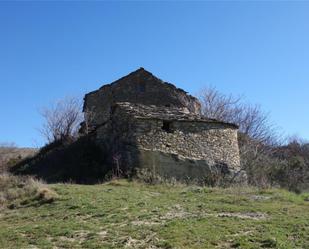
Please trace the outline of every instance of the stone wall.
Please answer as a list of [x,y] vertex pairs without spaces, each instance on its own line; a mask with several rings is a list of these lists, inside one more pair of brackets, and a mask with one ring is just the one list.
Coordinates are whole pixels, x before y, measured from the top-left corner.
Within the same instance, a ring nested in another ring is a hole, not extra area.
[[108,150],[111,158],[110,162],[113,163],[112,156],[121,154],[122,165],[127,169],[140,169],[145,168],[156,174],[166,177],[173,177],[177,179],[199,179],[219,169],[225,171],[231,178],[240,168],[239,155],[237,137],[237,129],[229,124],[192,121],[169,120],[167,126],[165,120],[146,118],[138,118],[133,116],[120,108],[116,108],[112,114],[110,121],[97,129],[97,141],[104,145],[104,149]]
[[[151,105],[171,107],[186,107],[190,112],[199,114],[201,107],[199,101],[194,97],[182,90],[169,83],[164,82],[142,68],[110,84],[105,85],[98,90],[85,95],[84,110],[86,119],[88,118],[89,123],[94,127],[108,121],[110,117],[111,107],[117,102],[123,102],[138,103],[147,105]],[[92,113],[90,118],[87,117],[87,113]]]
[[204,122],[182,121],[177,121],[169,122],[169,125],[172,126],[170,131],[166,131],[162,129],[164,120],[138,120],[138,128],[137,143],[140,148],[146,150],[160,151],[165,153],[176,154],[180,157],[196,160],[206,160],[209,165],[214,165],[220,163],[226,164],[235,169],[239,168],[240,163],[237,138],[237,129],[218,124],[211,124]]
[[199,179],[218,171],[225,175],[232,177],[240,168],[237,134],[238,126],[203,117],[200,110],[201,106],[197,99],[171,84],[164,82],[142,68],[134,72],[85,96],[84,110],[87,126],[87,131],[96,136],[97,143],[101,145],[104,152],[107,156],[110,164],[120,163],[123,171],[129,171],[146,168],[153,173],[168,177],[174,177],[178,179]]

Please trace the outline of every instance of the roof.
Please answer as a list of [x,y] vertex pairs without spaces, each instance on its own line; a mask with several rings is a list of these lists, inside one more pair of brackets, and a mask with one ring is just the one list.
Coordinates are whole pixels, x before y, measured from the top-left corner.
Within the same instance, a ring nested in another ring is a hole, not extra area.
[[104,89],[112,88],[122,83],[131,78],[136,78],[141,79],[152,78],[156,81],[162,83],[160,84],[165,84],[171,88],[172,89],[177,90],[184,93],[188,95],[189,97],[194,98],[196,98],[190,95],[189,95],[182,89],[178,88],[174,85],[170,83],[166,82],[163,81],[155,76],[150,72],[146,70],[142,67],[140,67],[140,68],[110,83],[105,84],[98,89],[87,93],[84,95],[83,111],[85,111],[86,105],[86,101],[87,97],[93,95],[97,94],[97,93],[106,90]]
[[122,77],[111,83],[107,84],[105,84],[98,89],[85,94],[85,96],[93,94],[107,87],[115,85],[125,80],[135,76],[143,79],[151,77],[161,83],[167,85],[173,89],[184,93],[188,95],[189,97],[194,98],[195,98],[194,96],[190,95],[184,90],[180,88],[177,88],[174,84],[167,82],[164,81],[155,76],[150,72],[146,70],[142,67],[140,67],[140,68],[132,72],[127,75]]
[[176,121],[201,122],[210,123],[223,124],[231,127],[236,129],[240,128],[235,124],[229,123],[221,121],[214,119],[210,119],[202,115],[198,115],[190,112],[187,108],[166,107],[151,105],[147,105],[125,102],[118,102],[113,106],[116,108],[118,107],[131,115],[138,119],[152,119],[165,120]]

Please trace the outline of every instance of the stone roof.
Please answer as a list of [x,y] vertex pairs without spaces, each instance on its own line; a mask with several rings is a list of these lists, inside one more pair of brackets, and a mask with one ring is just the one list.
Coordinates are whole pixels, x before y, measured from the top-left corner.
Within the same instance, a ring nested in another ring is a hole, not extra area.
[[[163,84],[165,84],[171,87],[172,89],[180,91],[186,94],[188,94],[189,93],[180,88],[177,88],[174,84],[167,82],[164,81],[154,75],[150,72],[146,70],[142,67],[140,67],[140,68],[132,72],[127,75],[122,77],[111,83],[107,84],[105,84],[98,89],[94,91],[88,93],[85,95],[92,94],[105,88],[109,86],[111,86],[123,81],[124,81],[134,76],[135,76],[142,79],[152,78]],[[195,98],[191,95],[188,96]]]
[[[189,94],[184,90],[175,86],[174,84],[167,82],[164,81],[154,75],[150,72],[146,70],[142,67],[140,67],[140,68],[132,72],[127,75],[122,77],[111,83],[107,84],[105,84],[98,89],[85,94],[84,100],[86,100],[88,96],[93,95],[101,91],[105,91],[106,89],[113,88],[113,89],[117,86],[132,79],[134,81],[140,81],[151,80],[156,82],[162,84],[161,87],[165,87],[166,88],[170,90],[168,91],[174,91],[179,92],[185,95],[192,100],[196,101],[198,102],[197,98]],[[85,110],[85,103],[84,101],[83,110],[84,112]]]
[[202,115],[198,115],[190,112],[187,108],[166,107],[151,105],[146,105],[127,102],[117,102],[114,106],[114,108],[119,108],[121,109],[138,119],[156,119],[160,120],[181,121],[202,122],[222,124],[238,129],[238,126],[235,124],[224,122],[214,119],[210,119]]

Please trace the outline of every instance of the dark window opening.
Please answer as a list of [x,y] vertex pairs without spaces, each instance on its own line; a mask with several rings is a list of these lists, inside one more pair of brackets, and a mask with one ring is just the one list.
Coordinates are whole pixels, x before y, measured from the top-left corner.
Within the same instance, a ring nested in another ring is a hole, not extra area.
[[171,107],[171,105],[170,104],[166,104],[165,107]]
[[173,133],[172,124],[172,122],[170,121],[163,121],[162,130],[166,131],[168,133]]

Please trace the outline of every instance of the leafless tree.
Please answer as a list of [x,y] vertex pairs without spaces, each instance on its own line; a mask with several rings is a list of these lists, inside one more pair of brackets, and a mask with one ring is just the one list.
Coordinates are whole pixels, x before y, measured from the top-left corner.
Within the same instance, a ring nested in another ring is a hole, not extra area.
[[250,138],[266,144],[274,143],[276,141],[275,136],[276,132],[274,126],[270,123],[269,117],[267,113],[263,112],[260,106],[246,103],[242,97],[235,97],[232,95],[225,95],[219,92],[216,88],[209,87],[202,90],[199,96],[200,101],[202,105],[202,112],[206,117],[237,124],[239,127],[239,131]]
[[77,136],[79,126],[82,120],[81,103],[79,99],[74,97],[68,97],[56,102],[47,108],[43,108],[40,112],[44,120],[43,126],[40,130],[41,134],[46,138],[48,142],[52,142],[62,140],[73,138]]
[[281,142],[277,131],[270,121],[268,113],[263,112],[260,106],[246,103],[243,97],[235,97],[232,95],[226,95],[219,92],[216,88],[211,87],[209,88],[204,88],[200,93],[199,98],[202,105],[202,112],[206,117],[237,124],[239,127],[239,145],[242,169],[247,171],[249,182],[255,185],[266,186],[269,184],[269,180],[268,173],[275,163],[277,163],[277,159],[272,156],[276,148]]
[[234,121],[235,116],[239,116],[239,105],[242,97],[235,97],[231,95],[225,95],[219,92],[216,88],[212,87],[207,87],[202,89],[198,97],[202,105],[202,113],[209,118],[211,118],[223,121],[230,122]]
[[298,146],[302,146],[305,145],[309,143],[309,141],[303,138],[296,134],[289,136],[286,138],[286,143],[290,145],[295,144],[300,145]]

